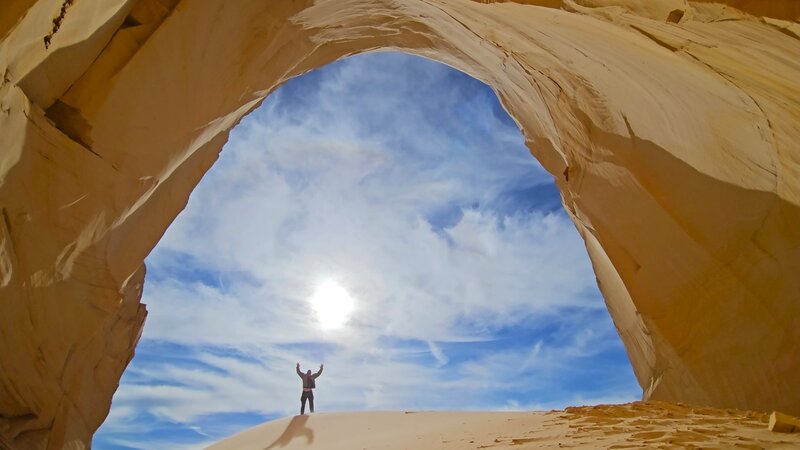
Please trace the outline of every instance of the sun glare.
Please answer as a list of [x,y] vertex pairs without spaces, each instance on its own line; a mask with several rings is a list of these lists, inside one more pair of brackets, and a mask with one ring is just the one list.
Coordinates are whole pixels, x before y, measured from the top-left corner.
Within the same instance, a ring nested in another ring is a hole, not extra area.
[[337,283],[330,280],[319,285],[310,302],[316,313],[321,327],[326,329],[337,328],[341,327],[347,321],[354,306],[354,301],[347,291]]

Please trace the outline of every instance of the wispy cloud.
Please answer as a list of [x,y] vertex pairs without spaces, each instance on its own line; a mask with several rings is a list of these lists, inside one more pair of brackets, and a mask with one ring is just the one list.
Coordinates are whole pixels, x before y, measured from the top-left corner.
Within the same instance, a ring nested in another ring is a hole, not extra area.
[[[579,236],[561,208],[551,179],[526,151],[521,134],[500,107],[491,91],[475,80],[436,63],[395,53],[353,57],[289,82],[233,130],[222,156],[193,194],[190,202],[149,258],[144,300],[150,311],[140,347],[116,395],[110,417],[95,442],[95,448],[136,448],[135,442],[150,442],[145,447],[208,442],[263,420],[297,412],[299,392],[292,366],[299,360],[307,369],[325,361],[318,402],[319,409],[484,409],[561,406],[585,398],[633,399],[638,389],[604,305]],[[319,282],[332,279],[344,286],[357,301],[349,324],[341,330],[320,329],[307,302]],[[133,434],[138,426],[155,432]]]

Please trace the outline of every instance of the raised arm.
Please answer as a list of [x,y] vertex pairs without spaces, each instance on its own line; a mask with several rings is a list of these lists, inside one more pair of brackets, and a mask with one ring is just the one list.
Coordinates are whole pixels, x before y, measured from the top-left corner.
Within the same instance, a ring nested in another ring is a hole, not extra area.
[[314,374],[313,375],[314,378],[316,378],[321,375],[321,374],[323,370],[323,366],[321,363],[319,371]]
[[298,376],[303,377],[303,375],[300,369],[300,365],[301,364],[297,363],[296,368],[296,372]]

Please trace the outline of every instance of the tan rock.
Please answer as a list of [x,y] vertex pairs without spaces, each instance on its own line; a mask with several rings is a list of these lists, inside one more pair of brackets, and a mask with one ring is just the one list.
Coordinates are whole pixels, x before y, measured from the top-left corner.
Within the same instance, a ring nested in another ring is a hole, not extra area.
[[773,411],[769,418],[768,428],[770,431],[784,433],[791,433],[800,432],[800,418],[793,417],[776,411]]
[[520,126],[532,153],[555,178],[565,207],[585,241],[606,301],[646,398],[800,414],[800,358],[800,146],[800,41],[797,37],[800,5],[797,1],[533,0],[494,3],[459,0],[308,0],[302,1],[220,0],[6,0],[0,11],[0,352],[0,444],[13,448],[84,448],[108,412],[111,397],[138,340],[145,314],[140,298],[144,259],[185,204],[190,192],[215,160],[231,127],[285,80],[344,56],[377,49],[395,49],[442,61],[488,83]]

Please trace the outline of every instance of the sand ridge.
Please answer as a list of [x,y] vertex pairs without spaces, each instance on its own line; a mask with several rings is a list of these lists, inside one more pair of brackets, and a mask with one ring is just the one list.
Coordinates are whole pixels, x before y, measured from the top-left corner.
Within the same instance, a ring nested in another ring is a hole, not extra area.
[[373,412],[325,413],[280,419],[257,426],[212,445],[208,450],[255,450],[317,448],[338,449],[517,449],[523,448],[626,449],[640,448],[671,449],[701,448],[706,449],[800,449],[800,434],[773,433],[767,430],[768,414],[757,412],[689,406],[664,402],[635,402],[626,404],[574,407],[546,412]]

